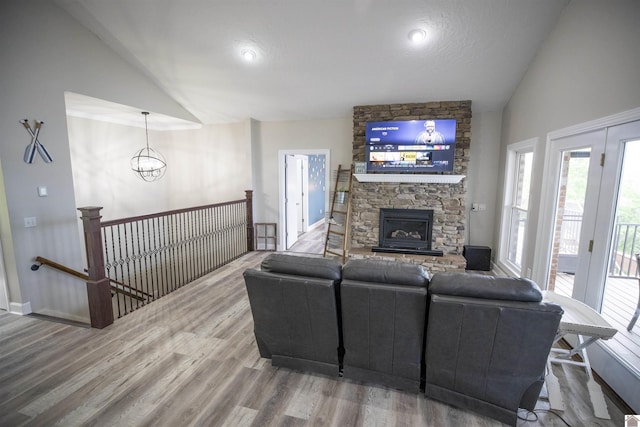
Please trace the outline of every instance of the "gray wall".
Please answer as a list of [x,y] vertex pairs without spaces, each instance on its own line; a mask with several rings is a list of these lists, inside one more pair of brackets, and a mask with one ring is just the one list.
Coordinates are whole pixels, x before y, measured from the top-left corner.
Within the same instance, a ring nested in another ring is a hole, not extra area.
[[[69,91],[162,113],[187,120],[196,121],[193,117],[143,75],[126,63],[92,34],[79,25],[65,12],[46,0],[8,0],[0,5],[0,100],[0,159],[4,185],[0,191],[0,233],[8,282],[11,309],[18,312],[32,310],[49,314],[67,313],[66,317],[84,320],[87,316],[85,283],[44,268],[37,272],[30,271],[33,257],[46,256],[81,272],[85,268],[78,229],[78,224],[67,129],[64,92]],[[25,148],[31,139],[19,122],[21,118],[38,119],[45,122],[39,139],[53,155],[54,162],[46,165],[38,158],[31,166],[22,161]],[[23,217],[37,217],[38,227],[24,228]],[[37,197],[37,186],[47,185],[49,197]]]
[[[504,187],[504,161],[507,145],[532,138],[540,138],[530,200],[529,232],[525,250],[527,256],[523,263],[523,272],[534,265],[534,254],[537,246],[549,243],[539,238],[538,222],[543,213],[539,210],[548,132],[584,123],[640,107],[640,24],[640,2],[633,0],[572,0],[562,13],[556,26],[542,46],[504,111],[503,117],[500,183],[500,196]],[[590,346],[589,356],[594,370],[636,411],[640,410],[640,379],[599,346]],[[546,286],[545,280],[534,277],[542,287]]]
[[300,121],[268,122],[253,121],[252,142],[252,149],[255,207],[255,222],[278,222],[279,214],[279,183],[280,173],[278,169],[278,150],[329,149],[331,154],[330,163],[326,165],[332,171],[337,169],[338,164],[347,165],[351,163],[351,143],[352,137],[351,118],[338,118],[336,119]]
[[[488,246],[492,248],[492,259],[496,254],[497,242],[494,232],[495,217],[499,214],[500,209],[496,202],[498,197],[498,177],[500,152],[501,112],[474,112],[471,123],[472,137],[470,148],[470,157],[467,178],[467,197],[466,201],[467,213],[467,231],[466,244]],[[486,206],[486,210],[472,212],[471,208],[473,203],[478,203]]]
[[[162,154],[167,162],[167,170],[162,179],[152,183],[144,182],[130,170],[130,160],[134,153],[145,146],[145,129],[141,128],[76,117],[67,117],[76,202],[78,206],[102,206],[103,221],[170,210],[244,198],[244,190],[250,189],[252,172],[244,167],[250,163],[250,139],[248,121],[228,124],[206,125],[199,129],[179,130],[149,131],[149,146]],[[243,168],[243,173],[238,173],[239,168]]]
[[499,202],[502,203],[506,145],[538,137],[540,142],[532,184],[529,236],[525,252],[527,256],[523,263],[523,271],[533,267],[533,258],[537,240],[537,231],[547,132],[578,124],[635,108],[640,106],[640,26],[638,22],[640,15],[640,2],[632,0],[620,0],[604,2],[596,0],[571,1],[563,12],[555,28],[544,43],[504,110],[502,122],[502,145],[499,176],[500,182]]

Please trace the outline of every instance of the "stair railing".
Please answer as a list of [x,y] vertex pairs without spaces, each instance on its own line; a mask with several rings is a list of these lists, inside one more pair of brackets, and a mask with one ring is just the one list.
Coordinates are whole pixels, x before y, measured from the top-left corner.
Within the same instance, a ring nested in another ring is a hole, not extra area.
[[[34,260],[39,264],[34,264],[31,266],[31,270],[36,271],[43,265],[47,266],[86,281],[89,279],[88,274],[80,272],[46,258],[38,256]],[[110,288],[113,293],[120,294],[143,302],[146,299],[152,296],[137,289],[131,287],[121,282],[111,279],[110,282],[116,284],[117,286],[111,284]]]
[[[114,313],[120,317],[209,273],[248,252],[253,251],[254,237],[252,207],[252,190],[246,190],[244,199],[210,205],[102,222],[100,213],[101,207],[89,207],[79,208],[84,229],[88,268],[87,290],[92,327],[101,328],[113,323]],[[110,281],[146,296],[142,299],[118,297],[111,303]]]

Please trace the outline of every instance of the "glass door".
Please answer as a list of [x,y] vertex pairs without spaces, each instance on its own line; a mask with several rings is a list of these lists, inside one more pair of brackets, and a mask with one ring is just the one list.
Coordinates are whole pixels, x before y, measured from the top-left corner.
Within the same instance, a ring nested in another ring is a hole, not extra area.
[[[624,374],[637,387],[640,381],[640,324],[636,323],[628,330],[635,311],[640,304],[640,284],[635,254],[640,252],[640,169],[637,164],[640,157],[640,121],[609,127],[606,142],[606,152],[607,160],[603,169],[594,235],[594,260],[589,268],[589,279],[586,285],[586,294],[585,303],[598,309],[602,316],[618,331],[614,337],[604,343],[613,358],[610,362],[603,359],[602,365],[606,367],[604,379],[609,382],[609,372],[613,371],[614,359],[626,372],[622,371],[618,375]],[[624,398],[625,392],[618,392]],[[631,389],[627,393],[632,394]]]
[[618,331],[613,337],[590,346],[588,350],[592,367],[609,386],[632,407],[640,407],[640,396],[637,392],[640,388],[640,323],[627,330],[639,301],[638,267],[633,253],[640,251],[640,221],[640,169],[637,164],[640,157],[640,120],[623,124],[613,124],[596,129],[550,140],[545,167],[547,193],[543,199],[543,212],[548,213],[541,218],[541,234],[551,237],[548,246],[541,246],[538,263],[534,263],[537,279],[549,289],[569,296],[590,306]]
[[560,170],[560,186],[556,203],[555,223],[552,254],[548,284],[548,289],[560,294],[571,297],[573,295],[575,275],[577,271],[578,259],[588,177],[591,155],[591,147],[563,150],[560,155],[562,159]]
[[604,288],[602,306],[601,310],[603,317],[618,329],[621,335],[630,339],[624,342],[624,349],[640,356],[640,339],[636,339],[640,333],[640,324],[631,322],[639,303],[640,279],[640,273],[636,257],[640,252],[640,186],[640,168],[635,164],[640,157],[640,139],[623,142],[623,159],[617,195],[615,202],[614,226],[610,238],[610,247],[608,267]]
[[601,154],[604,150],[606,132],[599,130],[552,141],[549,165],[549,173],[555,174],[555,197],[553,202],[552,237],[546,277],[547,289],[563,295],[582,300],[585,290],[584,285],[588,278],[588,268],[591,258],[591,244],[594,228],[599,183],[602,173]]

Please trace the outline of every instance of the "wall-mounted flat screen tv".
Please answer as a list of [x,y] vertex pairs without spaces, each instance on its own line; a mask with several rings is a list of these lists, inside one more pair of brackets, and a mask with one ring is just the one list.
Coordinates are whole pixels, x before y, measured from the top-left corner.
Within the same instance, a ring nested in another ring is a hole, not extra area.
[[367,172],[388,172],[392,173],[413,172],[417,173],[446,172],[453,171],[454,163],[456,127],[456,119],[438,119],[434,120],[426,120],[367,122],[365,131]]

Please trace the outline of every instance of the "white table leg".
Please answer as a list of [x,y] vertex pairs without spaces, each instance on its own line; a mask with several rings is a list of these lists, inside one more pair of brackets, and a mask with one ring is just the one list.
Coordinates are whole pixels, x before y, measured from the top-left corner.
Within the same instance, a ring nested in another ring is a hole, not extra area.
[[548,361],[547,368],[547,373],[545,377],[545,381],[547,390],[550,407],[552,409],[564,411],[565,407],[564,401],[560,389],[560,385],[558,379],[554,374],[552,370],[551,360]]
[[[584,368],[587,376],[587,387],[589,395],[593,408],[595,417],[603,419],[611,419],[607,407],[602,390],[599,384],[594,380],[586,348],[593,340],[584,340],[583,336],[578,334],[578,346],[571,351],[563,349],[552,348],[548,361],[548,371],[545,379],[549,396],[550,408],[564,411],[565,407],[562,397],[558,380],[553,373],[551,367],[552,363],[575,365]],[[584,360],[581,362],[571,360],[570,356],[577,354]],[[558,352],[560,356],[552,356]]]

